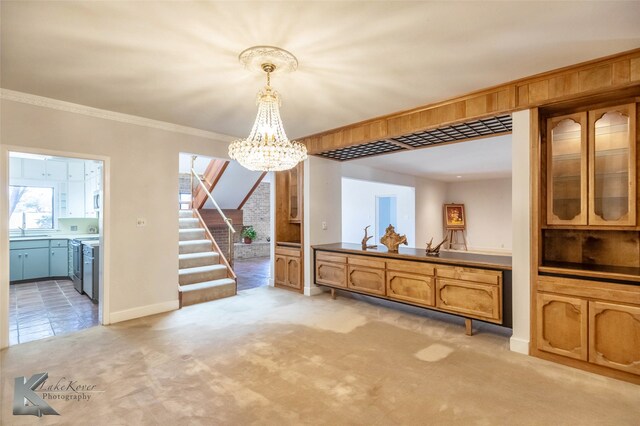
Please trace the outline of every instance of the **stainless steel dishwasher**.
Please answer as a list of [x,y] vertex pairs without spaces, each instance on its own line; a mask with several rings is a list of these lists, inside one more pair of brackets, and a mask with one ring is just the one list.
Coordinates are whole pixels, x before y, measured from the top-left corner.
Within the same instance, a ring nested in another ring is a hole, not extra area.
[[94,303],[98,303],[99,299],[99,246],[97,242],[93,243],[85,243],[83,245],[83,291]]
[[72,251],[73,263],[73,269],[71,277],[74,284],[75,290],[82,294],[83,292],[83,282],[82,284],[83,273],[82,269],[83,263],[82,257],[83,253],[83,249],[81,240],[77,239],[73,239],[70,243]]

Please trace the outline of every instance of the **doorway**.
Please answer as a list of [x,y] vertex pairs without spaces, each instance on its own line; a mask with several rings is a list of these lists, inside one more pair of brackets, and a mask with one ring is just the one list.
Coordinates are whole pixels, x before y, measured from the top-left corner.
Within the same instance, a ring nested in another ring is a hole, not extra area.
[[[187,153],[179,153],[179,200],[180,216],[184,219],[188,219],[192,216],[201,218],[208,232],[204,236],[215,241],[215,249],[228,261],[236,280],[236,290],[241,291],[269,284],[271,259],[272,221],[271,174],[247,170],[235,161]],[[186,254],[190,248],[184,247],[185,254],[181,254],[180,276],[187,277],[195,264],[187,258],[194,257]],[[188,291],[188,285],[197,283],[184,278],[183,291]],[[181,239],[191,238],[191,232],[183,230],[180,235]],[[230,232],[229,223],[236,232]],[[184,246],[192,244],[182,240]],[[211,250],[203,245],[202,250]]]
[[101,263],[103,242],[104,161],[9,151],[9,255],[10,259],[9,282],[9,344],[13,345],[69,333],[98,325],[102,322],[102,311],[104,294]]

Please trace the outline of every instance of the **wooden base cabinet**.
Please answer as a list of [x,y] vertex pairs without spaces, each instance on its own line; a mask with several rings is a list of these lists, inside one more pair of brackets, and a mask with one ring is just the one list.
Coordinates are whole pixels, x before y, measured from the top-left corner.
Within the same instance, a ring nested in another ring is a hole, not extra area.
[[347,268],[346,264],[334,263],[320,260],[316,260],[316,282],[319,284],[324,284],[339,287],[347,287]]
[[298,256],[286,255],[275,253],[274,282],[275,286],[282,286],[298,290],[302,290],[301,258]]
[[392,299],[398,300],[420,305],[431,306],[435,306],[435,289],[434,278],[430,276],[421,275],[395,271],[388,271],[386,279],[387,295]]
[[640,307],[594,301],[589,301],[589,361],[596,364],[640,375]]
[[459,280],[447,279],[438,278],[436,284],[436,306],[441,309],[483,319],[488,321],[501,323],[501,300],[500,287],[496,285],[490,285],[472,282],[467,282]]
[[537,298],[537,349],[585,361],[587,360],[587,330],[588,318],[587,314],[588,304],[586,300],[550,294],[538,293]]
[[385,269],[375,269],[364,266],[354,266],[348,265],[348,272],[347,287],[356,291],[378,295],[385,295]]

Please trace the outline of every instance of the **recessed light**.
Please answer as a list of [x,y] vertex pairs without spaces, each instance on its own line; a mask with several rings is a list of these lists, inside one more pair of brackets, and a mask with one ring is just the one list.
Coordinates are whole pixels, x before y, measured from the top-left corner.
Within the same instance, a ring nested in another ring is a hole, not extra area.
[[461,177],[463,176],[460,175],[456,176],[456,178],[463,178]]

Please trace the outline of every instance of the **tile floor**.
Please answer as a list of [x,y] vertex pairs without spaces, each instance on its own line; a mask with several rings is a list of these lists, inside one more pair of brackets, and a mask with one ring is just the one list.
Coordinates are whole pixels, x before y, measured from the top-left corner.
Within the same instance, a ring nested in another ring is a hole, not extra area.
[[238,280],[237,290],[240,291],[262,286],[266,286],[269,282],[270,266],[270,257],[260,257],[262,258],[242,259],[237,259],[234,263],[234,272],[236,273]]
[[10,285],[10,346],[56,335],[64,334],[91,327],[99,324],[98,305],[93,303],[86,295],[81,295],[74,289],[72,280],[49,280],[44,281],[16,284]]

